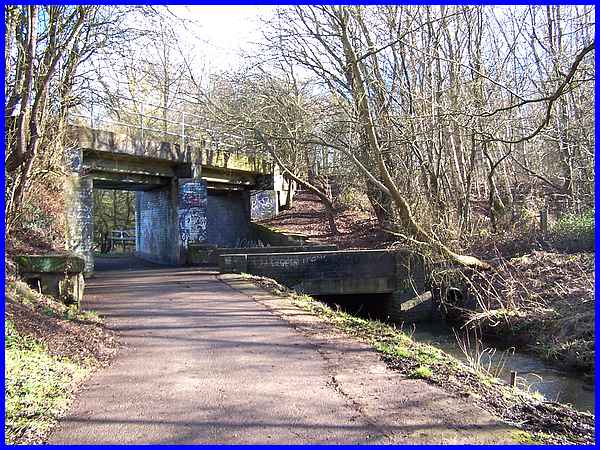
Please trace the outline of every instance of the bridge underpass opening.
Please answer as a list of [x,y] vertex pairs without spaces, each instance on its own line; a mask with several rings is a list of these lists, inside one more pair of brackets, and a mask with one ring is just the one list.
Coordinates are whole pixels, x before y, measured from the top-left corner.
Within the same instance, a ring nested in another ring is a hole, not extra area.
[[136,248],[136,234],[135,207],[136,199],[135,192],[126,190],[106,189],[95,188],[93,192],[93,251],[95,256],[135,254]]
[[[67,244],[69,249],[84,258],[86,263],[85,272],[90,275],[94,270],[94,191],[131,191],[135,197],[133,208],[135,219],[135,254],[144,259],[161,264],[176,265],[184,263],[187,243],[201,240],[201,235],[206,231],[198,228],[206,223],[206,183],[200,179],[189,178],[189,168],[154,160],[126,159],[115,157],[96,157],[92,154],[87,157],[87,166],[68,177],[65,182],[65,207],[67,227]],[[185,230],[180,230],[180,224],[189,227]],[[192,214],[196,221],[188,220]]]
[[[117,215],[113,224],[121,223],[124,229],[133,230],[134,241],[127,242],[137,257],[160,264],[175,265],[179,262],[179,245],[180,235],[178,227],[178,217],[179,184],[174,177],[147,177],[139,176],[132,178],[129,174],[118,178],[113,176],[106,177],[101,174],[95,174],[93,178],[93,189],[94,207],[92,220],[95,240],[101,237],[98,232],[107,232],[107,226],[101,222],[106,217],[106,211],[101,211],[107,207],[114,207],[110,215]],[[101,205],[97,202],[107,197],[122,202],[118,205],[110,204]]]
[[[190,243],[201,243],[224,247],[250,246],[256,243],[256,238],[250,224],[258,206],[265,202],[256,202],[257,195],[265,195],[265,191],[250,190],[246,186],[217,182],[214,178],[185,178],[128,173],[128,166],[121,164],[122,173],[107,172],[95,170],[83,176],[79,174],[68,177],[65,186],[67,228],[69,248],[85,258],[87,275],[94,272],[94,252],[106,252],[108,243],[103,243],[116,224],[122,224],[122,229],[135,229],[135,244],[130,244],[135,256],[147,261],[163,265],[185,265],[187,261],[187,250]],[[114,199],[120,203],[116,206],[125,217],[116,216],[106,224],[106,213],[102,208],[115,208]],[[98,204],[103,198],[108,205]]]
[[[164,265],[182,265],[186,260],[181,255],[181,245],[190,242],[200,242],[221,247],[237,247],[254,245],[257,240],[251,227],[251,191],[223,186],[206,185],[201,179],[182,189],[177,179],[165,178],[160,184],[155,181],[143,183],[139,177],[134,181],[126,178],[122,180],[104,179],[97,173],[91,180],[91,189],[87,189],[90,180],[77,176],[70,190],[84,206],[77,214],[71,214],[71,223],[80,226],[83,242],[87,241],[89,233],[91,240],[90,251],[85,254],[88,274],[94,271],[94,256],[104,256],[108,253],[128,253],[147,261]],[[89,209],[84,205],[90,200],[90,216],[81,213]],[[122,235],[123,231],[128,231],[129,239]]]

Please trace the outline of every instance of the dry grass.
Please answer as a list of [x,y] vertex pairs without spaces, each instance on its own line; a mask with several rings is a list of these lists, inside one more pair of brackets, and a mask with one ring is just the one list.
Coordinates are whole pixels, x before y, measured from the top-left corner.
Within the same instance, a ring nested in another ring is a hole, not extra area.
[[571,367],[589,372],[594,370],[594,253],[567,254],[539,251],[511,259],[497,258],[494,262],[494,270],[490,272],[461,271],[463,283],[468,287],[469,298],[464,305],[450,305],[466,327],[480,329],[484,334],[501,336],[532,349],[545,358]]

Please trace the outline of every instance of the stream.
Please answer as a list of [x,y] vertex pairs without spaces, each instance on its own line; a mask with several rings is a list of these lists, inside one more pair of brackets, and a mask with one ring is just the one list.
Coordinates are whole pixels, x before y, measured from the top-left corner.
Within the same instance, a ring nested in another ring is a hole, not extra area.
[[[481,361],[485,367],[490,366],[497,377],[510,384],[511,371],[517,371],[517,382],[518,386],[532,392],[536,391],[543,395],[546,400],[570,404],[577,410],[594,413],[595,393],[593,380],[587,381],[578,373],[564,371],[553,367],[548,363],[535,355],[516,350],[501,348],[498,341],[487,341],[480,345],[482,349],[489,349],[482,356]],[[433,321],[404,325],[404,332],[411,336],[415,341],[432,345],[464,362],[468,362],[468,358],[463,351],[457,340],[454,329],[442,321]],[[318,297],[322,301],[330,305],[338,305],[343,310],[365,318],[372,318],[381,320],[381,315],[375,306],[369,309],[368,305],[377,305],[376,296],[369,296],[369,301],[365,302],[364,296],[350,296]],[[476,339],[471,334],[470,341],[472,347]],[[461,338],[465,340],[464,334]]]

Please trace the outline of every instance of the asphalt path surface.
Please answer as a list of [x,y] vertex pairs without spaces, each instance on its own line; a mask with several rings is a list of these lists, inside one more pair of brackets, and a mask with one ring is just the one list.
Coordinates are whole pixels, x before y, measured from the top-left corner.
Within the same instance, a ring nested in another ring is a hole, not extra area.
[[111,365],[93,374],[78,394],[68,414],[62,419],[49,440],[50,444],[198,444],[202,443],[295,444],[418,443],[505,442],[505,427],[486,413],[446,394],[439,389],[419,380],[407,380],[388,372],[375,354],[366,346],[307,334],[251,297],[219,279],[213,270],[192,268],[164,268],[148,264],[136,269],[134,263],[121,267],[125,260],[113,262],[113,271],[99,272],[87,281],[83,308],[97,311],[118,334],[124,346]]

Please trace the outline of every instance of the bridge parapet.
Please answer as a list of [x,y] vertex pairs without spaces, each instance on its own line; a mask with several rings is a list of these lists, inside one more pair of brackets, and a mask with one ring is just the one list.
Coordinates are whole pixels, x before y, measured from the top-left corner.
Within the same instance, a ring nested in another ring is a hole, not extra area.
[[428,282],[427,268],[423,257],[407,249],[395,250],[354,250],[280,253],[269,253],[265,248],[265,253],[253,254],[224,254],[219,257],[219,265],[221,273],[247,273],[271,278],[297,291],[312,295],[351,295],[364,294],[367,299],[369,294],[388,294],[384,302],[387,316],[397,320],[422,320],[431,317],[432,309],[432,297]]
[[190,265],[218,265],[220,256],[227,254],[253,254],[269,252],[270,254],[279,253],[302,252],[333,251],[337,250],[337,245],[333,244],[322,245],[290,246],[249,247],[225,248],[216,246],[191,244],[188,253],[188,259],[187,263]]
[[412,287],[405,281],[408,279],[417,286],[424,286],[425,275],[422,257],[408,250],[357,250],[272,253],[266,247],[264,253],[244,254],[224,254],[219,257],[219,267],[222,272],[249,273],[254,275],[270,277],[304,293],[319,295],[336,295],[370,293],[391,293],[401,289],[408,289]]

